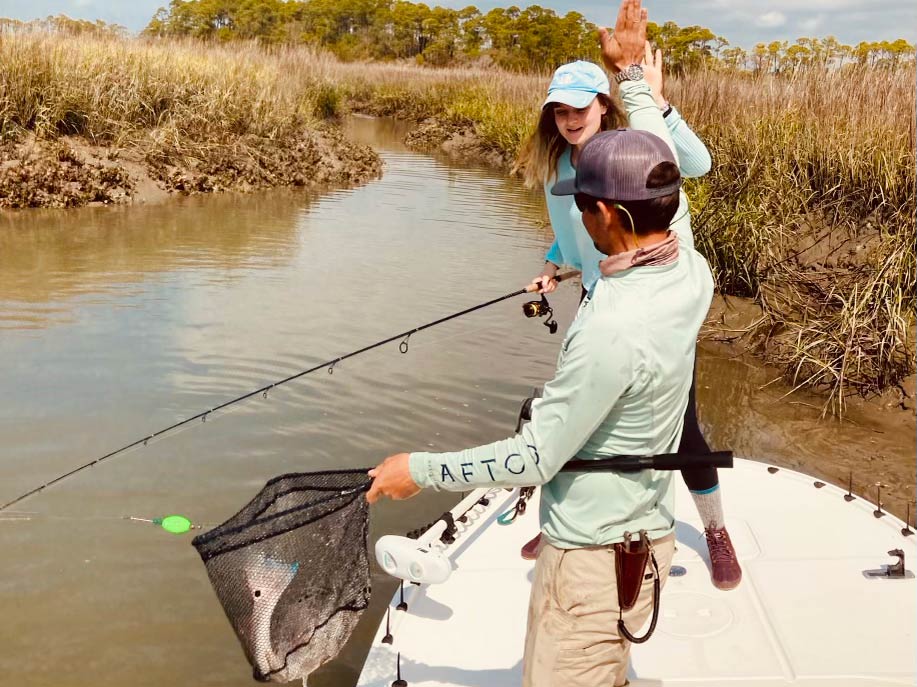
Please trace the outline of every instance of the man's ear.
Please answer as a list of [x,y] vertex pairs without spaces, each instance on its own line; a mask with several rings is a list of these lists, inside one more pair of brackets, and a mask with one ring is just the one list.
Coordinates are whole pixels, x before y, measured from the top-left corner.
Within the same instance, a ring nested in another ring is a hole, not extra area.
[[614,208],[614,204],[608,203],[603,200],[596,201],[597,212],[601,217],[603,226],[607,227],[613,223],[618,223],[617,213]]

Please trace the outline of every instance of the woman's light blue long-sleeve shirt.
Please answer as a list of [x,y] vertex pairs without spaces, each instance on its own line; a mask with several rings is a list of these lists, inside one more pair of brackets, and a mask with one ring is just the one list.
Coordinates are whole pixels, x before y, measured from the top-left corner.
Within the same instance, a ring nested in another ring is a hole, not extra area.
[[[545,183],[545,193],[550,221],[556,237],[546,256],[546,260],[558,265],[567,265],[582,271],[583,286],[588,292],[600,277],[598,263],[606,256],[596,249],[582,222],[581,214],[574,204],[572,196],[552,196],[549,189],[558,181],[575,178],[575,169],[571,162],[572,147],[568,146],[559,159],[555,176]],[[682,178],[698,177],[707,173],[711,166],[711,158],[706,147],[673,107],[664,121],[673,142]],[[646,98],[632,98],[636,84],[624,83],[621,91],[622,99],[631,128],[642,128],[639,121],[648,104]],[[693,246],[687,197],[682,191],[678,210],[671,228],[676,231]],[[642,87],[638,89],[641,93],[650,87],[641,81]]]

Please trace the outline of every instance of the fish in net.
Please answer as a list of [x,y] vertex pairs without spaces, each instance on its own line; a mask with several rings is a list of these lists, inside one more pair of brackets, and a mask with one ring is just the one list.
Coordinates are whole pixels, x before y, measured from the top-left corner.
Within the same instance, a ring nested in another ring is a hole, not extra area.
[[205,565],[211,583],[253,669],[255,680],[281,682],[303,679],[340,652],[369,602],[371,591],[367,547],[369,508],[364,495],[372,483],[365,470],[343,470],[284,475],[271,480],[249,504],[220,526],[192,540]]

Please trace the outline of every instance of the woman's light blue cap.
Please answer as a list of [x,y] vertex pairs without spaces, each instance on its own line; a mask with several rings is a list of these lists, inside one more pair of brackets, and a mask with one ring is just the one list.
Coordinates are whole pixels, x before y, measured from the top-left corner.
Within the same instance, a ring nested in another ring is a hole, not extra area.
[[583,108],[589,105],[598,93],[607,95],[611,92],[608,78],[603,69],[594,63],[580,60],[563,65],[556,70],[548,90],[548,95],[543,106],[553,103],[561,103],[576,108]]

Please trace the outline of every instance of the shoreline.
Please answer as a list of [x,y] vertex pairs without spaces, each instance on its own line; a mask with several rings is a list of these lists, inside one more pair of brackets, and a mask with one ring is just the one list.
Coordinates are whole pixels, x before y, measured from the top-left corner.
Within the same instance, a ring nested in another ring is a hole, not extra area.
[[128,147],[95,145],[78,136],[64,136],[49,141],[30,136],[0,146],[0,210],[14,211],[42,208],[66,208],[163,202],[177,195],[225,192],[241,192],[288,187],[315,188],[332,185],[342,187],[357,185],[379,177],[382,172],[381,157],[369,147],[349,141],[337,126],[325,122],[312,129],[301,129],[293,140],[252,139],[210,146],[205,153],[183,158],[167,154],[149,142]]
[[[327,186],[347,187],[362,184],[382,175],[382,160],[372,148],[350,141],[336,122],[327,119],[312,130],[306,129],[292,146],[279,141],[263,141],[259,164],[264,165],[256,171],[248,149],[241,156],[229,145],[217,150],[212,160],[195,160],[190,164],[159,162],[148,150],[95,146],[76,136],[64,136],[51,141],[28,140],[0,145],[0,211],[167,202],[176,196],[225,192],[247,192],[287,187],[316,188]],[[346,114],[399,119],[412,124],[404,143],[415,151],[442,155],[461,164],[479,164],[508,174],[514,161],[510,155],[487,144],[472,122],[458,123],[357,99]],[[761,325],[767,319],[763,308],[751,298],[717,293],[700,340],[729,356],[751,356],[761,365],[781,374],[769,358],[773,344]],[[917,375],[913,374],[875,394],[846,396],[851,411],[904,412],[917,423]],[[6,202],[10,185],[24,184],[17,206]]]

